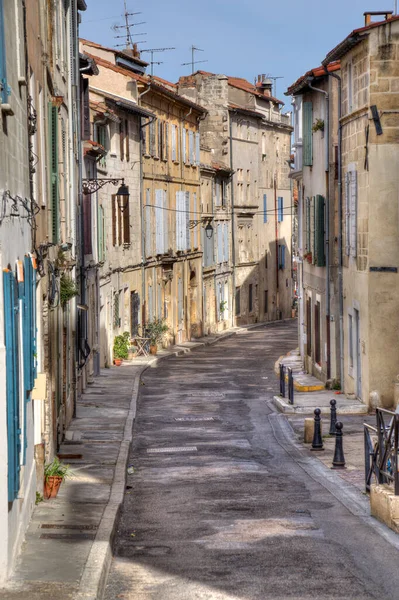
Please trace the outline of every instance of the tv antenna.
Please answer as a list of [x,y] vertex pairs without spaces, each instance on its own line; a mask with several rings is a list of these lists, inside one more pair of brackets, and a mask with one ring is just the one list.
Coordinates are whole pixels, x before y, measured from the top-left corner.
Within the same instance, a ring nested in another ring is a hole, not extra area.
[[140,51],[143,53],[148,51],[151,55],[150,66],[151,64],[151,76],[153,76],[153,65],[159,65],[164,63],[161,61],[154,61],[153,59],[154,53],[163,52],[172,50],[176,49],[171,47],[169,48],[160,48],[144,49]]
[[285,78],[282,76],[272,76],[268,74],[267,75],[266,77],[274,81],[273,89],[273,93],[274,97],[277,97],[277,80],[280,79]]
[[[135,26],[145,24],[145,22],[133,23],[129,23],[129,17],[141,14],[143,13],[139,12],[135,12],[129,13],[127,7],[127,0],[124,0],[124,11],[123,15],[125,22],[123,25],[115,25],[111,28],[117,32],[121,29],[125,30],[125,34],[116,36],[115,35],[116,39],[122,38],[126,38],[126,44],[120,45],[118,46],[124,46],[131,49],[133,48],[133,40],[132,35],[130,29]],[[143,33],[135,34],[135,36],[142,35],[147,35]]]
[[196,61],[195,60],[195,52],[202,51],[200,52],[204,52],[204,50],[194,46],[193,44],[191,47],[192,58],[191,62],[183,63],[180,65],[183,66],[191,65],[192,69],[192,73],[194,73],[194,69],[195,65],[201,63],[208,62],[208,60]]

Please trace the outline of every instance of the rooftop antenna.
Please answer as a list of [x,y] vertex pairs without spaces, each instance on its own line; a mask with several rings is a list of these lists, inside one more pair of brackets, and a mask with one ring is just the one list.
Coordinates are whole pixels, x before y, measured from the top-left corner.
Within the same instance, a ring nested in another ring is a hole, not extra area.
[[153,60],[153,54],[159,52],[163,52],[171,50],[175,50],[176,49],[171,47],[169,48],[160,48],[144,49],[140,51],[143,52],[149,52],[151,55],[150,66],[151,64],[151,76],[153,76],[153,65],[159,65],[164,63],[162,62],[158,62]]
[[208,60],[199,61],[195,61],[195,52],[200,51],[202,51],[203,53],[204,50],[194,46],[194,45],[191,46],[192,58],[191,62],[183,63],[180,65],[183,66],[191,65],[192,69],[192,73],[194,73],[194,69],[195,65],[201,63],[208,62]]
[[394,14],[397,15],[398,1],[399,0],[395,0],[394,7]]
[[273,80],[274,84],[273,90],[273,94],[276,99],[277,96],[277,79],[281,79],[285,77],[281,76],[272,76],[268,74],[267,73],[267,78]]
[[[115,25],[111,28],[115,31],[117,31],[120,29],[125,29],[125,34],[123,35],[116,36],[117,39],[121,38],[125,38],[126,42],[125,47],[132,49],[133,47],[133,40],[130,28],[134,26],[140,25],[146,22],[134,23],[129,23],[129,17],[141,14],[141,12],[137,12],[129,13],[127,7],[127,0],[124,0],[124,11],[123,16],[126,24],[120,25]],[[134,34],[137,35],[146,35],[144,34]]]

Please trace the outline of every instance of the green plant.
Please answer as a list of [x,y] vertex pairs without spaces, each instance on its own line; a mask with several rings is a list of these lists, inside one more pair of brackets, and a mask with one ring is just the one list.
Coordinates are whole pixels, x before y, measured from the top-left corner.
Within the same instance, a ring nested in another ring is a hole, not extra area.
[[46,465],[44,469],[44,475],[47,482],[49,477],[54,477],[52,476],[61,477],[64,479],[70,475],[70,469],[69,465],[62,464],[56,456],[52,462]]
[[227,301],[223,300],[225,301],[221,301],[219,307],[220,312],[222,312],[223,313],[226,309],[227,311],[227,303],[228,305]]
[[324,131],[325,123],[324,125],[324,120],[322,119],[317,118],[315,122],[312,127],[312,131],[315,132],[320,131]]
[[156,345],[162,342],[164,335],[170,330],[164,319],[155,319],[146,324],[146,335],[150,340],[150,345]]
[[123,334],[115,336],[114,341],[113,349],[113,353],[114,359],[128,359],[128,353],[130,345],[130,336],[129,332],[124,332]]
[[74,281],[69,276],[62,272],[60,279],[60,301],[63,306],[71,299],[79,294],[79,291]]
[[36,490],[36,496],[35,505],[37,505],[42,502],[44,501],[44,499],[42,495],[38,492]]
[[333,390],[337,390],[337,391],[341,390],[341,388],[340,381],[337,379],[333,379],[332,385],[331,389]]

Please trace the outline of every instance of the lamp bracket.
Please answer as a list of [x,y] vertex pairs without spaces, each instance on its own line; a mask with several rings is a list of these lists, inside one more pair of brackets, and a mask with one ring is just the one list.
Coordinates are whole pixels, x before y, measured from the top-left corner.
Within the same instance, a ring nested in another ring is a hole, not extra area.
[[124,178],[104,178],[100,179],[82,179],[82,194],[90,195],[96,192],[104,186],[109,183],[111,183],[116,186],[121,182],[124,184]]

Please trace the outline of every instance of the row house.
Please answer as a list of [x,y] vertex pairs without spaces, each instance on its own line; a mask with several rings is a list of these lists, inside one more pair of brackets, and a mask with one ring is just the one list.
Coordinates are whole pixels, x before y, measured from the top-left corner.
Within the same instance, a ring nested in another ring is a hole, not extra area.
[[72,0],[68,3],[48,2],[37,0],[27,3],[0,0],[0,107],[2,118],[0,133],[2,152],[0,167],[0,191],[2,199],[0,226],[0,256],[3,272],[0,297],[0,383],[3,408],[0,422],[2,446],[0,454],[0,532],[3,541],[0,551],[0,580],[6,580],[22,542],[38,492],[43,493],[43,462],[52,460],[74,411],[78,373],[75,354],[77,277],[76,264],[78,257],[77,225],[79,217],[79,78],[78,33],[79,11],[87,9],[84,0]]
[[230,175],[230,185],[226,187],[226,216],[229,223],[231,246],[230,256],[231,266],[231,289],[229,297],[225,299],[234,323],[238,325],[290,317],[292,308],[291,241],[292,222],[289,171],[291,125],[289,115],[282,114],[282,102],[271,96],[271,82],[259,76],[256,86],[243,79],[199,71],[188,77],[182,77],[179,81],[179,92],[202,105],[207,111],[207,116],[200,121],[201,143],[210,148],[216,161],[228,166]]
[[[321,68],[313,71],[290,88],[298,115],[295,135],[296,155],[302,153],[302,169],[296,169],[303,184],[299,218],[301,225],[298,261],[302,266],[302,316],[300,320],[300,343],[307,368],[324,379],[336,376],[345,392],[356,396],[371,408],[377,406],[391,407],[394,403],[394,383],[397,377],[398,335],[398,291],[399,221],[398,206],[399,182],[397,170],[399,119],[397,112],[399,100],[398,75],[399,19],[390,12],[365,14],[365,25],[352,32],[325,57]],[[328,177],[329,187],[324,187],[309,173],[311,169],[321,174],[324,158],[320,151],[321,123],[324,119],[325,150],[329,151]],[[314,217],[321,197],[325,200],[328,194],[329,207],[319,224]],[[328,119],[321,113],[319,91],[310,88],[317,87],[328,93]],[[317,292],[318,284],[330,299],[330,312],[321,292]],[[326,266],[318,265],[323,248]],[[315,334],[320,315],[320,342]],[[323,321],[331,327],[323,329]]]

